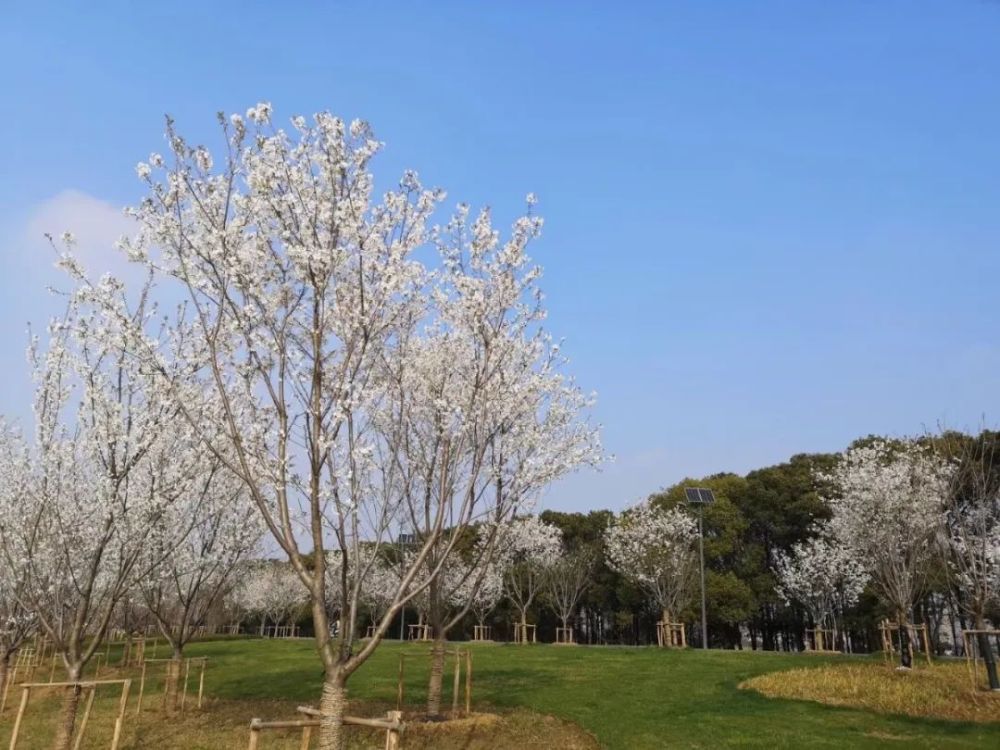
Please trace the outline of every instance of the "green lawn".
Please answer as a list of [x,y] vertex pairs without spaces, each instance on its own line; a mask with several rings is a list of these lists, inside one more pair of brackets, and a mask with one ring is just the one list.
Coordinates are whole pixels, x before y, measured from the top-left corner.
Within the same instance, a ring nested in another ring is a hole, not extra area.
[[[478,708],[519,706],[571,720],[595,735],[604,747],[626,750],[672,747],[703,748],[736,747],[842,748],[852,747],[1000,748],[1000,724],[981,725],[886,716],[858,710],[832,708],[810,703],[768,699],[736,687],[741,681],[756,674],[822,662],[815,656],[744,652],[661,651],[649,648],[474,645],[474,705]],[[212,666],[206,679],[206,693],[222,698],[290,699],[311,702],[317,699],[321,678],[318,660],[308,641],[249,641],[200,642],[189,647],[190,655],[210,655]],[[418,707],[424,692],[427,648],[388,642],[350,681],[351,698],[388,704],[393,703],[400,650],[416,657],[407,663],[407,703]]]

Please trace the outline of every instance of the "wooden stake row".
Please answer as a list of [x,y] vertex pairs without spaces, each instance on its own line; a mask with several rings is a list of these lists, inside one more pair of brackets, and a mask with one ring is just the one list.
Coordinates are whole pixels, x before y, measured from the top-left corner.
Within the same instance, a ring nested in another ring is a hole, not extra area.
[[73,750],[79,750],[88,724],[97,687],[105,685],[121,685],[121,692],[110,750],[117,750],[120,743],[131,684],[130,678],[122,680],[98,680],[42,683],[22,683],[22,694],[10,739],[9,750],[16,750],[23,718],[33,689],[50,688],[77,688],[88,692],[83,714],[72,746]]

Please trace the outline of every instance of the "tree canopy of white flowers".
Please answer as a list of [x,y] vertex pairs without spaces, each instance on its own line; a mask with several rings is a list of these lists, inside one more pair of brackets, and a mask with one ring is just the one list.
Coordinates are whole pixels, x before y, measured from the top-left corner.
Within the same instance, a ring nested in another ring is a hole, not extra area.
[[499,561],[503,574],[505,595],[518,611],[521,625],[526,625],[528,611],[543,587],[547,570],[555,564],[562,552],[562,534],[556,526],[546,523],[535,516],[521,517],[504,530],[499,546],[502,556]]
[[[10,557],[4,554],[0,558],[0,695],[5,688],[13,656],[36,630],[36,616],[23,605],[23,589],[30,560],[23,557]],[[31,514],[24,512],[22,504],[27,496],[29,473],[28,448],[19,432],[4,421],[0,421],[0,538],[26,539],[31,532],[22,525],[30,521]]]
[[[526,247],[542,227],[531,211],[516,220],[504,242],[487,209],[474,215],[462,204],[443,228],[431,224],[444,193],[424,188],[414,172],[406,172],[396,186],[377,195],[370,163],[382,146],[364,121],[346,122],[328,113],[292,118],[290,130],[273,125],[270,104],[259,104],[243,116],[219,117],[226,144],[218,163],[205,147],[188,145],[168,120],[169,159],[155,153],[136,169],[149,194],[132,212],[140,232],[120,244],[131,259],[147,264],[158,278],[177,281],[187,300],[165,336],[137,330],[131,344],[146,371],[159,373],[165,391],[208,450],[239,478],[308,593],[318,648],[325,669],[319,748],[339,748],[347,679],[372,653],[400,608],[434,582],[466,528],[479,520],[502,524],[543,485],[598,456],[597,430],[583,419],[591,402],[562,371],[564,360],[541,326],[544,314],[537,282],[540,272],[527,258]],[[353,640],[365,581],[379,558],[381,544],[407,526],[419,544],[370,640],[356,649]],[[328,595],[327,551],[336,551],[343,566],[338,595]],[[192,413],[190,392],[209,389],[216,419]],[[340,601],[345,625],[330,636],[330,601]],[[438,265],[426,266],[421,250],[437,250]],[[110,307],[97,290],[90,298],[98,306]]]
[[900,625],[902,667],[908,668],[911,661],[907,646],[907,626],[915,600],[923,589],[935,549],[936,538],[943,522],[943,510],[953,470],[952,465],[933,453],[928,446],[914,442],[893,442],[877,439],[854,447],[843,453],[832,472],[822,478],[835,488],[828,499],[832,514],[829,526],[833,538],[866,566],[873,589]]
[[779,551],[776,555],[775,568],[778,584],[777,591],[786,603],[798,603],[808,611],[816,628],[827,627],[830,618],[856,604],[869,579],[869,574],[852,550],[832,539],[828,529],[820,528],[815,536],[804,542],[795,544],[789,555]]
[[698,567],[696,544],[698,536],[697,521],[680,507],[665,510],[643,503],[621,513],[606,530],[605,541],[609,567],[645,590],[660,611],[664,621],[675,620],[690,600]]

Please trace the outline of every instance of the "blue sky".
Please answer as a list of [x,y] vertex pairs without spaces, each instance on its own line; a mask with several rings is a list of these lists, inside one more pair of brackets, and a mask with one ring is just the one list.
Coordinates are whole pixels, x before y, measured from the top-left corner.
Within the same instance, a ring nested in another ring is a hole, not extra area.
[[454,199],[493,205],[500,216],[512,216],[530,190],[538,194],[547,228],[532,253],[545,267],[551,331],[564,338],[580,384],[598,391],[606,445],[618,458],[600,474],[570,478],[550,489],[544,505],[558,509],[619,508],[687,475],[776,464],[796,452],[837,450],[864,433],[910,434],[939,424],[971,429],[998,416],[1000,227],[1000,3],[972,0],[876,2],[691,2],[679,3],[42,3],[6,4],[0,32],[0,224],[6,272],[0,276],[0,352],[7,362],[0,411],[24,416],[30,387],[23,359],[26,320],[42,324],[55,307],[43,287],[55,277],[40,232],[74,229],[83,241],[85,259],[99,269],[115,262],[105,245],[122,230],[117,208],[140,197],[134,164],[162,146],[162,114],[171,112],[190,141],[212,140],[215,111],[242,111],[259,100],[271,100],[279,118],[324,109],[370,120],[387,147],[374,168],[387,181],[409,166]]

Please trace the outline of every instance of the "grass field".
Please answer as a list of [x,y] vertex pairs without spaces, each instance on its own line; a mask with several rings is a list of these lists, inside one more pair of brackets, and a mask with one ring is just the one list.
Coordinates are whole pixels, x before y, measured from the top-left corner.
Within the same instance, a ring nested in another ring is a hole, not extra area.
[[[573,723],[592,736],[567,734],[570,747],[600,746],[620,750],[673,747],[698,748],[838,748],[851,747],[1000,748],[1000,702],[996,703],[997,723],[968,723],[879,714],[870,711],[826,706],[810,702],[768,698],[737,686],[751,677],[780,670],[839,663],[837,658],[750,652],[659,651],[654,649],[487,645],[475,645],[474,652],[474,708],[515,713],[500,742],[482,736],[462,744],[469,747],[551,747],[551,737],[532,744],[533,721],[523,708]],[[319,665],[308,641],[232,641],[199,642],[190,647],[190,655],[209,656],[212,664],[206,678],[206,690],[214,705],[202,718],[192,714],[170,731],[180,732],[185,721],[197,732],[221,732],[222,711],[232,714],[233,747],[243,747],[247,717],[289,718],[295,704],[315,702],[321,681]],[[407,662],[407,704],[419,709],[426,677],[425,648],[386,642],[349,684],[355,712],[373,715],[393,706],[400,650],[417,657]],[[153,714],[143,720],[149,731],[130,733],[130,747],[160,747]],[[221,747],[206,734],[204,741],[189,740],[179,747]],[[9,729],[11,712],[7,709],[0,732],[0,743]],[[426,740],[412,743],[423,748],[436,746]],[[488,727],[479,727],[479,735],[490,733]]]

